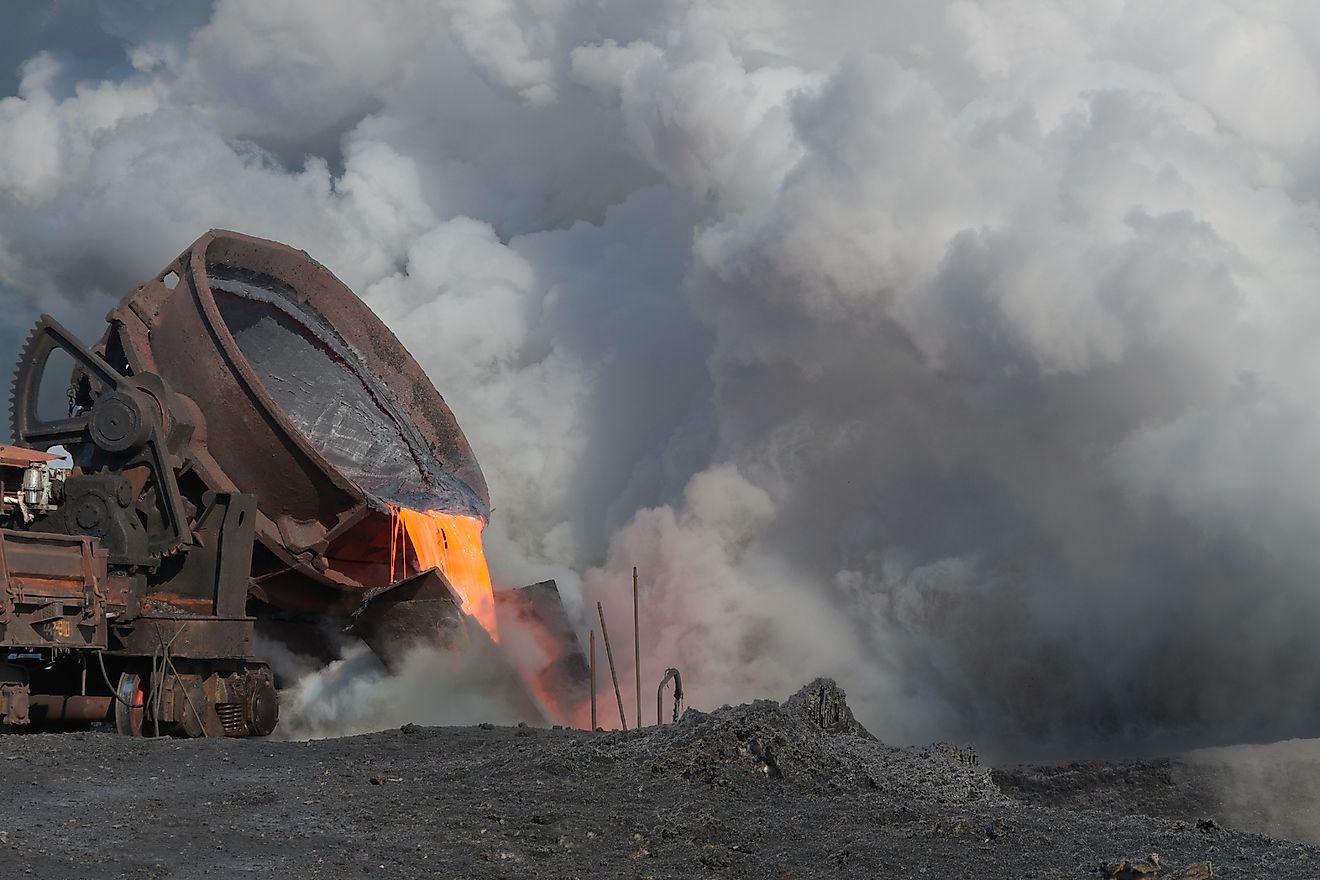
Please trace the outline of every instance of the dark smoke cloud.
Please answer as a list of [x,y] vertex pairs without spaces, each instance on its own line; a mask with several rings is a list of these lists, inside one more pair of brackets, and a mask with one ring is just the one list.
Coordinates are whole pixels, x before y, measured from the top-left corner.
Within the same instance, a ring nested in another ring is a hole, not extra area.
[[893,740],[960,736],[1019,752],[1166,738],[1190,742],[1308,730],[1317,724],[1320,594],[1316,315],[1320,12],[1305,2],[1068,3],[1057,0],[877,4],[484,2],[355,4],[226,0],[143,30],[131,4],[104,5],[87,18],[122,48],[121,66],[80,65],[77,44],[29,26],[12,95],[0,101],[0,291],[12,305],[0,318],[5,343],[42,308],[92,330],[107,305],[211,226],[233,227],[307,248],[368,300],[420,359],[455,410],[486,468],[497,509],[488,542],[498,578],[510,585],[555,575],[583,613],[603,599],[624,633],[631,565],[641,565],[654,643],[646,676],[680,665],[697,705],[787,691],[818,673],[841,678],[869,726]]

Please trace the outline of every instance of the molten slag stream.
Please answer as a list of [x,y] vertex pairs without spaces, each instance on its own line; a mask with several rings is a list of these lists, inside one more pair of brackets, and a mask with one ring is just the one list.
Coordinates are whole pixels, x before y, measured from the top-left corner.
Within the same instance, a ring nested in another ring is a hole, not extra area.
[[480,518],[430,511],[424,512],[403,508],[393,508],[396,524],[402,528],[391,541],[405,537],[413,549],[419,572],[438,567],[458,593],[465,613],[476,619],[501,649],[543,714],[552,722],[584,727],[589,725],[589,704],[584,701],[575,701],[570,693],[560,694],[555,684],[555,668],[562,658],[563,649],[554,635],[530,614],[516,614],[506,621],[511,630],[502,637],[498,627],[492,582],[483,549],[481,534],[485,524]]
[[496,616],[492,583],[482,546],[481,533],[485,523],[478,518],[431,511],[423,512],[398,507],[396,513],[403,525],[418,561],[420,571],[438,567],[462,599],[463,611],[478,621],[496,643],[500,642]]

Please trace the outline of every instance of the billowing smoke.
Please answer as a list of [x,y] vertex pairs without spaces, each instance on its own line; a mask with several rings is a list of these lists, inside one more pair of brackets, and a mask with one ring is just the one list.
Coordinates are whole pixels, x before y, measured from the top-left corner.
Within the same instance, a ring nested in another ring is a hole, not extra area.
[[1320,744],[1314,739],[1298,739],[1262,745],[1240,745],[1202,749],[1192,752],[1174,765],[1174,780],[1185,785],[1189,782],[1208,796],[1216,815],[1233,828],[1296,841],[1320,843],[1320,831],[1313,820],[1320,808],[1320,800],[1310,782],[1320,768]]
[[[535,711],[528,711],[526,699],[514,682],[491,657],[481,653],[466,654],[422,647],[408,654],[397,667],[388,671],[364,643],[356,642],[347,646],[343,657],[322,668],[310,668],[281,698],[281,720],[275,736],[284,739],[301,740],[366,733],[411,723],[426,725],[472,725],[483,723],[510,725],[537,720]],[[274,649],[277,660],[281,648],[278,644],[262,646]]]
[[0,57],[14,69],[13,95],[0,101],[0,321],[6,350],[41,308],[90,331],[107,305],[210,227],[230,227],[303,247],[361,293],[426,367],[478,451],[496,507],[487,550],[504,585],[557,577],[585,624],[600,599],[625,634],[632,565],[641,567],[650,641],[647,691],[666,665],[680,666],[695,705],[784,693],[817,674],[841,679],[865,723],[892,741],[952,736],[1025,751],[1171,736],[1189,742],[1312,730],[1320,719],[1320,347],[1320,206],[1320,8],[1306,0],[1138,3],[1035,0],[855,3],[525,0],[381,2],[218,0],[213,5],[84,3],[80,16],[20,3]]

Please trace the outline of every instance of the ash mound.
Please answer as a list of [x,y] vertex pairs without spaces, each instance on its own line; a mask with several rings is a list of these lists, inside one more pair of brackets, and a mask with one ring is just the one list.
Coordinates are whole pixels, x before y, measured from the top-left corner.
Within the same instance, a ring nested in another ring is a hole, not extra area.
[[766,699],[705,713],[690,708],[675,725],[608,734],[586,743],[566,743],[546,755],[547,759],[581,767],[603,760],[619,764],[618,771],[673,777],[719,789],[742,789],[754,780],[776,780],[811,795],[824,796],[844,790],[882,791],[910,806],[915,803],[950,803],[990,805],[1005,800],[986,768],[981,767],[976,751],[945,744],[916,748],[896,748],[877,741],[853,716],[843,691],[833,680],[816,679],[782,704]]

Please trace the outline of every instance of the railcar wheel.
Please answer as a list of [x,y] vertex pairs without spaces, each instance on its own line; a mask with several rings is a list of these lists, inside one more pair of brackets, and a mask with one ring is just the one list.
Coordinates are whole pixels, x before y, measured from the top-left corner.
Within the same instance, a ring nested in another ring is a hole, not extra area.
[[143,729],[145,714],[145,695],[141,676],[135,673],[125,672],[120,674],[114,711],[116,732],[121,735],[135,737],[144,737]]
[[254,678],[249,685],[249,695],[247,703],[247,722],[249,732],[255,736],[265,737],[273,733],[278,723],[279,711],[278,694],[268,677]]

